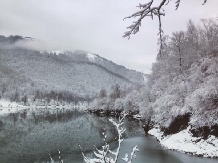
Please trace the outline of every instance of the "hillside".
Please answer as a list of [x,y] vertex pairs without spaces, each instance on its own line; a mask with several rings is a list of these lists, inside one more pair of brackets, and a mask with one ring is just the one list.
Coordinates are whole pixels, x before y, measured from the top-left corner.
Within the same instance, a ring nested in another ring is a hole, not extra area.
[[64,52],[58,52],[59,56],[63,57],[63,55],[67,55],[68,57],[68,59],[73,59],[71,60],[78,61],[94,63],[98,65],[102,66],[112,72],[120,75],[123,76],[129,80],[133,82],[138,84],[142,84],[144,82],[143,73],[135,71],[136,70],[131,70],[127,69],[123,66],[122,65],[118,65],[96,54],[91,53],[83,51],[78,51],[70,52],[72,51],[68,51]]
[[[1,36],[0,40],[1,44],[0,53],[0,67],[1,65],[0,73],[1,77],[0,86],[1,92],[1,96],[9,97],[16,92],[20,92],[20,94],[34,95],[36,91],[44,92],[47,93],[51,91],[58,92],[66,92],[74,94],[78,96],[93,96],[103,88],[109,90],[113,85],[117,84],[124,88],[126,88],[143,83],[143,77],[141,73],[126,69],[122,66],[117,65],[108,60],[104,59],[105,64],[101,64],[90,59],[88,53],[84,58],[84,54],[72,53],[67,52],[60,54],[36,51],[14,46],[12,45],[18,40],[28,41],[30,39],[18,36],[14,36],[5,37]],[[115,68],[117,67],[117,72],[121,69],[127,73],[115,73]],[[134,78],[138,78],[138,81],[132,80],[129,74],[133,74]],[[96,55],[96,61],[102,58]],[[113,64],[115,67],[113,72],[111,68]],[[9,45],[6,49],[4,45]]]

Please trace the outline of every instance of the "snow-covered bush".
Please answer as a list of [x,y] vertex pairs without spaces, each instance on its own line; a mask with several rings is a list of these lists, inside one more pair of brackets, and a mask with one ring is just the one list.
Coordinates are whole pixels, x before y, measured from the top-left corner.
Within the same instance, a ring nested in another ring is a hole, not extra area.
[[98,109],[102,110],[106,110],[108,107],[107,100],[106,96],[105,98],[99,99],[98,102]]
[[95,99],[89,104],[89,108],[90,110],[94,110],[99,109],[98,106],[99,106],[98,103],[98,99],[97,98]]
[[131,112],[139,111],[139,105],[141,101],[141,97],[140,96],[139,91],[134,90],[134,91],[127,95],[127,96],[124,100],[124,110],[127,111],[133,111]]
[[[103,97],[105,98],[100,98],[98,97],[93,100],[89,106],[89,109],[94,110],[116,110],[123,111],[123,110],[132,112],[139,111],[142,102],[147,101],[147,98],[142,97],[144,96],[144,90],[143,92],[144,87],[142,87],[138,90],[127,91],[117,89],[119,88],[120,87],[115,87],[116,89],[113,88],[113,92],[112,92],[111,96]],[[114,93],[115,92],[117,93]],[[129,93],[126,93],[127,92]]]

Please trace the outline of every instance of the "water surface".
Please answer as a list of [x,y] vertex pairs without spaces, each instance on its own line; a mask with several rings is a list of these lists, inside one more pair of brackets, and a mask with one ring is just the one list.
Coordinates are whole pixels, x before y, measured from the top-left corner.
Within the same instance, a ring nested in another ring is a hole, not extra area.
[[[27,109],[17,113],[13,113],[0,117],[0,163],[38,163],[49,162],[50,160],[49,153],[53,159],[57,161],[59,156],[58,151],[59,149],[61,152],[61,158],[66,163],[82,163],[83,160],[79,146],[81,144],[82,149],[86,155],[92,155],[93,144],[99,147],[103,144],[102,137],[102,132],[107,132],[107,139],[110,144],[111,149],[116,149],[117,145],[114,140],[117,135],[117,133],[113,125],[108,120],[108,118],[91,115],[84,112],[80,112],[76,109],[70,109],[58,108],[56,109]],[[218,159],[208,159],[182,154],[178,152],[165,150],[159,144],[154,138],[144,136],[141,122],[125,120],[126,133],[124,134],[125,140],[122,144],[120,155],[120,157],[124,157],[126,151],[130,153],[132,145],[137,145],[140,151],[137,153],[137,157],[134,163],[203,163],[217,163]],[[119,162],[124,162],[120,160]]]
[[175,151],[167,150],[162,147],[161,146],[156,140],[156,139],[150,136],[139,137],[129,138],[125,139],[122,145],[119,161],[117,162],[124,162],[120,159],[125,155],[125,151],[130,154],[132,149],[131,150],[131,146],[133,146],[137,145],[140,152],[136,152],[136,159],[134,159],[133,163],[217,163],[218,161],[217,159],[211,159],[193,156],[185,154]]

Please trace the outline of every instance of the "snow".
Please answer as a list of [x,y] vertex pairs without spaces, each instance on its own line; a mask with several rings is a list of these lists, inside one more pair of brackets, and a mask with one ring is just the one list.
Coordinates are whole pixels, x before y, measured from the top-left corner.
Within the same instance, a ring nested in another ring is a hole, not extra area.
[[142,116],[139,114],[135,114],[137,115],[133,115],[133,118],[140,120],[142,119]]
[[72,104],[64,105],[59,104],[45,105],[44,104],[40,105],[40,103],[31,103],[27,106],[20,104],[19,104],[15,102],[10,102],[9,100],[5,99],[0,99],[0,116],[2,116],[10,113],[14,113],[28,108],[36,109],[41,109],[45,108],[53,110],[53,109],[62,108],[68,109],[77,108],[81,111],[85,111],[87,109],[88,105],[88,104],[84,102],[85,103],[79,103],[76,105]]
[[143,79],[146,84],[148,80],[148,79],[147,75],[143,74]]
[[11,102],[5,99],[1,99],[0,102],[0,116],[5,114],[17,112],[17,111],[25,109],[27,106],[19,105],[19,104],[15,102]]
[[91,61],[95,61],[96,55],[95,55],[91,53],[87,53],[87,58]]
[[159,140],[161,145],[167,149],[181,151],[179,152],[197,155],[200,155],[204,157],[218,157],[218,138],[212,135],[207,138],[209,139],[204,140],[199,137],[193,137],[190,131],[189,132],[190,127],[190,125],[187,129],[183,130],[178,133],[172,135],[164,136],[163,137],[163,132],[157,127],[152,129],[148,132],[149,134],[154,136],[155,137]]
[[62,54],[64,52],[60,50],[54,50],[56,51],[51,51],[52,53],[56,53],[56,55]]
[[24,37],[25,40],[31,41],[35,41],[37,39],[29,37]]

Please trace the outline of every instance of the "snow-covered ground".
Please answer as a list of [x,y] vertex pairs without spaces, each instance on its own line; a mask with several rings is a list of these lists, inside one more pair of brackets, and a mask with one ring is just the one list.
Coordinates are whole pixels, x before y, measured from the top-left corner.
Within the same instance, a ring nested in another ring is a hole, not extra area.
[[55,50],[50,52],[55,53],[57,54],[55,55],[58,55],[64,53],[63,51],[59,50]]
[[91,61],[95,61],[96,55],[89,53],[87,53],[87,58]]
[[147,83],[148,79],[148,76],[144,74],[143,75],[144,83]]
[[33,108],[31,109],[37,108],[39,109],[40,108],[55,109],[60,108],[64,108],[68,109],[73,108],[79,108],[81,110],[86,110],[88,105],[87,103],[80,103],[77,105],[68,104],[66,105],[47,105],[35,104],[33,103],[28,106],[27,106],[20,104],[19,104],[15,102],[10,102],[9,100],[5,99],[0,99],[0,116],[3,115],[11,113],[14,113],[19,111],[22,110],[29,108]]
[[10,101],[5,99],[1,99],[0,102],[0,115],[11,113],[13,113],[26,108],[28,106],[19,105],[18,103],[14,102],[10,102]]
[[152,129],[147,133],[157,138],[162,146],[168,149],[173,150],[179,151],[185,153],[197,155],[205,157],[210,157],[215,158],[213,157],[218,157],[218,138],[217,138],[214,136],[213,135],[209,136],[207,140],[204,140],[199,137],[193,137],[191,132],[189,131],[190,129],[190,127],[186,128],[188,129],[183,130],[176,134],[165,136],[163,136],[163,132],[157,127]]

